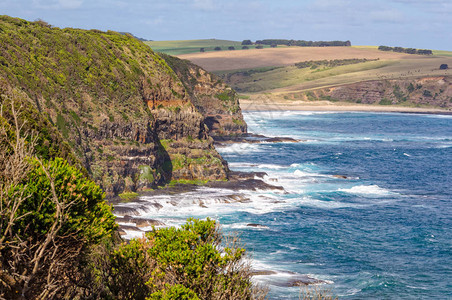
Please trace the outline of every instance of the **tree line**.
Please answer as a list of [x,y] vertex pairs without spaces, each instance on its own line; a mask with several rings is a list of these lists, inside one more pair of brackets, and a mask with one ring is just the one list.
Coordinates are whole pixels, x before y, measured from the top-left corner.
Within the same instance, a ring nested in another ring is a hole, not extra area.
[[[263,40],[256,40],[255,44],[266,45],[283,45],[290,46],[313,47],[318,47],[339,46],[351,46],[351,42],[349,40],[345,41],[311,41],[287,39],[265,39]],[[251,40],[243,40],[242,45],[251,45],[253,44]]]
[[433,55],[433,54],[432,50],[424,49],[407,48],[399,47],[395,47],[383,46],[383,45],[378,47],[378,50],[383,51],[390,51],[394,52],[412,54],[429,55]]

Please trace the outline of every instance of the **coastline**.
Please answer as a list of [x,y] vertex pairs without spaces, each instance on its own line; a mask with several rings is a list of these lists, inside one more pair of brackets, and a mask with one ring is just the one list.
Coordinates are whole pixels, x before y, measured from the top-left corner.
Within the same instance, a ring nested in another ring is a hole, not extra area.
[[344,112],[385,112],[389,113],[393,112],[402,113],[429,114],[437,114],[452,115],[452,111],[434,108],[403,107],[399,106],[388,106],[376,105],[360,104],[340,102],[320,101],[286,101],[282,100],[272,101],[268,100],[264,101],[245,99],[240,99],[240,106],[243,111],[321,111]]

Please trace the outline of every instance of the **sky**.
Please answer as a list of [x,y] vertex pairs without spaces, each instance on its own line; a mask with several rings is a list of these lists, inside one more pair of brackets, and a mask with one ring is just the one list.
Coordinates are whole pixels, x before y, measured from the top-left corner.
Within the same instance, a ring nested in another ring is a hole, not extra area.
[[452,50],[452,0],[259,0],[85,0],[0,0],[0,13],[32,21],[41,19],[59,28],[69,27],[88,29],[111,30],[131,33],[139,37],[151,40],[178,40],[214,38],[241,41],[245,39],[255,40],[266,39],[325,40],[350,40],[353,45],[382,45],[441,50]]

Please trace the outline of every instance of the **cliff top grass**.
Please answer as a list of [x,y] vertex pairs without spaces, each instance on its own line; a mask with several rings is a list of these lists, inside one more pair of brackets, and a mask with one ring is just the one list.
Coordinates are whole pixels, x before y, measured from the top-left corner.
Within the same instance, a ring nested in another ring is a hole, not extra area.
[[[155,53],[146,45],[129,35],[123,35],[113,31],[85,30],[69,28],[61,29],[54,27],[42,21],[31,22],[6,16],[0,16],[0,78],[4,78],[11,86],[17,87],[25,92],[41,113],[57,126],[66,138],[73,136],[75,127],[87,127],[95,132],[105,120],[120,122],[133,122],[149,114],[145,100],[158,95],[161,100],[179,98],[183,98],[184,90],[182,84],[166,62]],[[166,86],[161,85],[166,81]]]

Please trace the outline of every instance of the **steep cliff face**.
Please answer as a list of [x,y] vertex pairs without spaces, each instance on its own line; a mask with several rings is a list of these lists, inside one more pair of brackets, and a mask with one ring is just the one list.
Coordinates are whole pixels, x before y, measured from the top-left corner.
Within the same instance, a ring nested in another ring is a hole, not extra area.
[[431,106],[452,109],[452,77],[444,76],[438,76],[436,77],[427,77],[414,79],[369,81],[329,88],[316,90],[309,93],[308,98],[325,99],[356,102],[356,103],[389,105],[394,104],[402,105]]
[[190,96],[190,100],[197,109],[204,116],[204,122],[208,127],[210,136],[223,136],[240,135],[246,133],[247,129],[246,124],[243,119],[242,113],[239,104],[238,95],[234,90],[213,74],[206,71],[200,67],[186,60],[184,60],[164,54],[160,54],[168,64],[177,74],[183,83]]
[[[166,181],[177,179],[221,180],[226,178],[227,167],[215,149],[204,122],[204,117],[192,103],[186,88],[166,62],[148,47],[136,39],[113,32],[88,31],[68,28],[64,29],[53,28],[42,22],[33,22],[2,16],[0,20],[0,78],[12,87],[22,90],[28,100],[42,116],[46,118],[57,128],[91,175],[104,189],[110,195],[149,188]],[[177,161],[177,169],[171,159],[180,154],[188,158],[201,157],[206,161],[209,169],[200,171],[191,160]],[[202,154],[197,149],[202,149]]]

